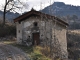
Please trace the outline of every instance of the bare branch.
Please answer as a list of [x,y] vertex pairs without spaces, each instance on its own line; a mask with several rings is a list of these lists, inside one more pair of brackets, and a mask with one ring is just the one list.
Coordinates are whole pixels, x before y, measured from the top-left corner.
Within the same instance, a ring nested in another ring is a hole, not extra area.
[[19,0],[18,0],[20,4],[23,4],[21,5],[26,6]]
[[8,10],[7,9],[6,13],[10,12],[12,10],[16,8],[12,8]]
[[13,10],[12,9],[13,12],[18,13],[17,11]]
[[[7,12],[12,11],[16,12],[15,9],[19,9],[19,11],[22,10],[23,7],[22,6],[24,6],[25,7],[26,5],[23,4],[20,0],[16,0],[16,1],[13,0],[5,0],[5,5],[4,4],[3,25],[5,25],[5,17],[6,17],[6,14]],[[17,2],[18,4],[15,3],[15,2],[18,1],[18,2]],[[20,4],[20,5],[19,5]]]

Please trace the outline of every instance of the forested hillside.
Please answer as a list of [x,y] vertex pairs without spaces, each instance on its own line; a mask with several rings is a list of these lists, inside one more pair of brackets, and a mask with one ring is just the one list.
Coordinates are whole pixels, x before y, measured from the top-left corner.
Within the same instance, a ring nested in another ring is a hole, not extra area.
[[60,18],[66,22],[70,23],[69,24],[69,28],[72,29],[80,29],[80,24],[79,26],[80,22],[80,6],[78,6],[68,5],[62,2],[54,2],[53,4],[43,9],[41,12],[45,12],[44,13],[56,16],[59,18]]

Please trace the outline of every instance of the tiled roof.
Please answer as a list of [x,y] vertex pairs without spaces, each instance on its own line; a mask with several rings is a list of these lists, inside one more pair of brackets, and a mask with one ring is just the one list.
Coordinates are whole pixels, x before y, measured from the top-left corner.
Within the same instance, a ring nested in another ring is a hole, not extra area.
[[65,24],[63,25],[67,25],[69,24],[65,22],[57,17],[49,15],[50,14],[46,14],[39,11],[37,11],[33,9],[32,10],[18,17],[14,19],[14,22],[21,21],[25,20],[24,19],[29,17],[33,15],[33,16],[36,15],[42,17],[40,16],[45,17],[49,19],[53,19],[54,21],[54,19],[59,22]]

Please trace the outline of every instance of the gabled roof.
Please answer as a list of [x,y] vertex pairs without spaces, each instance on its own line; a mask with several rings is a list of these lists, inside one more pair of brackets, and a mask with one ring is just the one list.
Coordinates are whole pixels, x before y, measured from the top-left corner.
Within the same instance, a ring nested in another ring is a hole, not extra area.
[[39,11],[37,11],[33,9],[32,10],[18,17],[14,19],[14,22],[21,21],[22,21],[33,15],[33,16],[36,15],[42,17],[40,16],[45,17],[47,17],[49,19],[54,19],[61,23],[65,24],[63,25],[67,25],[69,24],[60,19],[54,16],[52,16],[48,14],[43,13]]

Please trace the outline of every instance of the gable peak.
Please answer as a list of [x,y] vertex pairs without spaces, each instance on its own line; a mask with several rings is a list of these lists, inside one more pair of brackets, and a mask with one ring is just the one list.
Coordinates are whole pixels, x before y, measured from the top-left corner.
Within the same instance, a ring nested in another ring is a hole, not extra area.
[[36,11],[33,7],[31,10],[32,11]]

